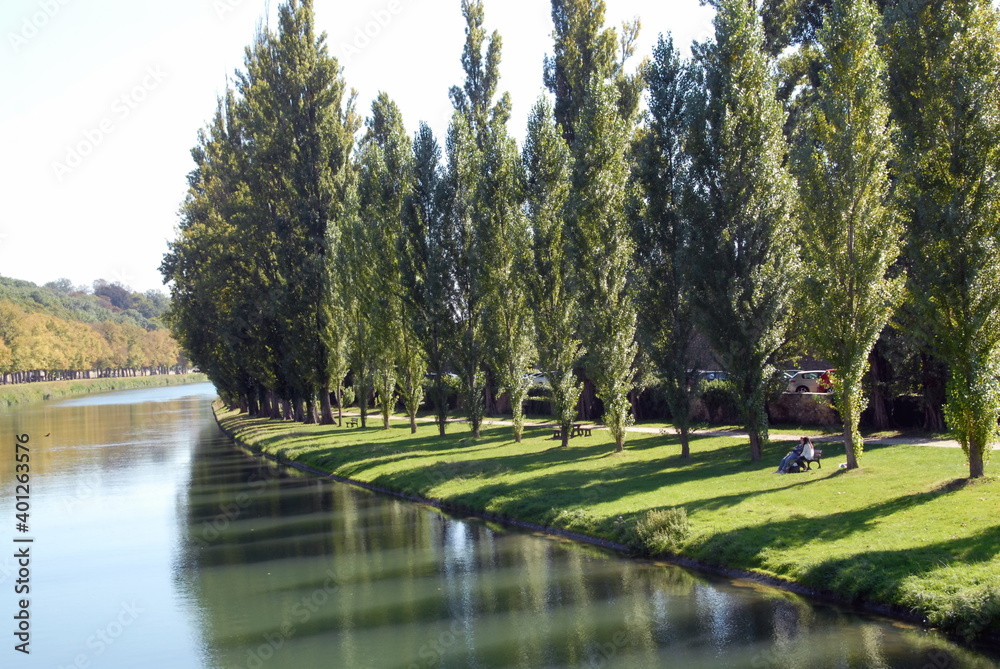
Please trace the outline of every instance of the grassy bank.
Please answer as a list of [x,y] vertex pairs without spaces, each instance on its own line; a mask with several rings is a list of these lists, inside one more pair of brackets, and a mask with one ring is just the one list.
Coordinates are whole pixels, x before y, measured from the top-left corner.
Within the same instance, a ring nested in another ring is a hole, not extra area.
[[[490,513],[624,543],[642,554],[664,549],[708,565],[748,571],[824,592],[846,601],[884,604],[915,614],[946,631],[968,637],[995,635],[1000,626],[1000,484],[993,478],[968,485],[961,477],[969,470],[961,450],[923,446],[873,446],[865,453],[860,471],[837,470],[844,457],[842,444],[824,444],[824,469],[801,474],[777,475],[772,472],[790,444],[771,445],[763,463],[750,464],[746,439],[700,436],[692,442],[693,460],[682,461],[676,436],[664,434],[631,434],[624,453],[616,455],[608,432],[573,439],[565,450],[551,439],[551,428],[528,427],[522,444],[514,444],[509,427],[485,427],[481,438],[473,439],[465,424],[450,425],[447,437],[438,438],[436,426],[424,423],[414,436],[402,422],[390,429],[350,429],[251,419],[220,409],[220,426],[246,446],[361,482],[444,502],[453,507]],[[677,512],[657,513],[662,509],[684,509]]]
[[0,407],[14,405],[32,401],[61,399],[89,394],[122,390],[205,382],[209,379],[203,374],[196,373],[183,375],[160,375],[150,376],[75,380],[4,385],[0,387]]

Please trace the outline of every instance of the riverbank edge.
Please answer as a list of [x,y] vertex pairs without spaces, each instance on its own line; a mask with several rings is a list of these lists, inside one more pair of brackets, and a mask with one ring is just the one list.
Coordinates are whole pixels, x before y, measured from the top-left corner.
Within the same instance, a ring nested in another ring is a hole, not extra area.
[[708,563],[679,555],[663,556],[653,559],[635,557],[626,546],[603,538],[535,523],[453,503],[445,499],[430,498],[345,477],[290,459],[280,457],[253,446],[224,425],[219,415],[220,405],[215,401],[212,408],[218,428],[244,451],[298,471],[411,502],[426,505],[454,515],[475,518],[521,530],[525,530],[548,537],[564,539],[616,552],[621,557],[651,564],[664,564],[675,565],[705,574],[764,585],[833,605],[846,610],[885,618],[911,625],[915,628],[935,632],[966,647],[987,646],[994,650],[1000,647],[1000,634],[987,634],[971,640],[928,625],[925,618],[912,610],[887,603],[870,600],[850,600],[832,591],[812,588],[797,582],[754,571]]
[[69,380],[0,386],[0,408],[9,407],[32,402],[58,400],[108,392],[208,382],[208,377],[204,373],[166,374],[148,376]]

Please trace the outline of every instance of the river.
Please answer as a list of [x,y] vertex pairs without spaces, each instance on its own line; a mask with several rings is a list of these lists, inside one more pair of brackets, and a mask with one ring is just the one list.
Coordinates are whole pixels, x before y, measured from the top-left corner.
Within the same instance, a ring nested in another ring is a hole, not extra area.
[[[238,669],[282,668],[589,667],[800,667],[804,669],[890,667],[937,669],[1000,666],[996,651],[970,649],[909,625],[868,616],[749,582],[713,577],[672,566],[630,560],[591,547],[510,530],[288,470],[242,452],[218,430],[211,413],[211,384],[130,391],[15,407],[0,414],[5,443],[0,470],[0,543],[0,609],[6,621],[0,667]],[[14,482],[17,434],[28,436],[30,483],[26,532],[18,532]],[[14,649],[24,641],[13,634],[26,621],[29,655]],[[26,578],[15,553],[29,552]],[[31,590],[27,595],[14,592],[20,581]]]

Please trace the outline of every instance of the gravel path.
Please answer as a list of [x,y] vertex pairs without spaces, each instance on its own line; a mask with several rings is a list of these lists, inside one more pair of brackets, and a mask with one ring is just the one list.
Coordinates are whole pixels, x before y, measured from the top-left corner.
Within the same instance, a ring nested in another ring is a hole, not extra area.
[[[954,440],[923,437],[891,437],[893,438],[865,439],[865,444],[898,445],[922,445],[946,448],[961,448],[960,444]],[[699,430],[691,434],[695,436],[706,436],[748,439],[747,432],[738,430]],[[630,432],[652,434],[676,434],[675,429],[668,427],[656,427],[634,426],[627,429]],[[813,435],[806,432],[805,436],[810,436],[814,443],[833,442],[843,442],[842,434],[833,435]],[[483,426],[510,426],[513,422],[503,419],[483,419]],[[771,434],[770,441],[797,441],[800,435],[782,434]],[[540,427],[553,428],[558,425],[552,421],[543,423],[526,423],[526,427]],[[607,430],[606,427],[583,421],[583,424],[588,425],[595,430]],[[369,415],[369,424],[381,420],[381,415]],[[391,421],[408,421],[407,417],[393,415]],[[417,422],[434,422],[434,417],[420,417]],[[468,422],[462,418],[450,418],[447,423]],[[344,418],[359,415],[345,412]],[[1000,444],[995,444],[993,450],[1000,450]]]

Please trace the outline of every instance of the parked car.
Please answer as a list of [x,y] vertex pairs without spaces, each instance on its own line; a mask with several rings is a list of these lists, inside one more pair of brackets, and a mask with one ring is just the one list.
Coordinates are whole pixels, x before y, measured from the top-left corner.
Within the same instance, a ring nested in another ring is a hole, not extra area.
[[833,370],[811,370],[807,371],[787,371],[785,373],[788,378],[788,383],[785,392],[792,393],[827,393],[832,391],[833,385],[830,374]]
[[546,375],[542,372],[531,372],[525,375],[530,380],[531,384],[538,386],[549,386],[549,380]]

